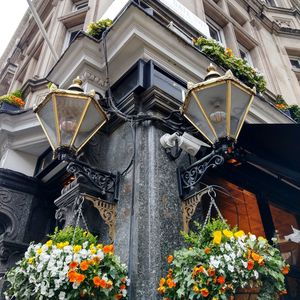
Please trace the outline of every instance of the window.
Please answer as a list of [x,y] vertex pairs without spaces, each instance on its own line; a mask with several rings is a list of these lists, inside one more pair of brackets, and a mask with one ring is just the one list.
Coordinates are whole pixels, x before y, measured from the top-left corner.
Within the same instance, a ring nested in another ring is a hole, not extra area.
[[77,26],[76,26],[68,29],[66,34],[65,43],[64,41],[63,51],[66,50],[66,49],[72,42],[78,33],[78,32],[82,30],[83,26],[82,24]]
[[253,64],[249,50],[242,45],[240,44],[238,44],[239,47],[240,57],[246,61],[247,61],[250,66],[253,66]]
[[84,0],[86,1],[80,1],[74,4],[73,9],[73,11],[77,11],[86,7],[88,7],[88,1]]
[[215,40],[224,45],[225,44],[225,40],[222,28],[212,20],[210,18],[206,17],[207,21],[207,25],[208,25],[211,38]]
[[300,58],[294,57],[290,57],[290,61],[293,68],[295,68],[300,69]]
[[267,0],[265,1],[268,5],[273,6],[279,7],[277,6],[279,6],[278,3],[279,5],[278,0]]

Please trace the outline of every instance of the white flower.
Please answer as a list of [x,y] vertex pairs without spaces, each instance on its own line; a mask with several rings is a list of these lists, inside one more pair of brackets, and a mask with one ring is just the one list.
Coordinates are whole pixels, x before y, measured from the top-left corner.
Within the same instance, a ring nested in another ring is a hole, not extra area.
[[255,269],[254,271],[254,276],[257,280],[259,278],[259,274]]
[[252,234],[250,234],[249,237],[252,242],[256,240],[256,236]]
[[225,261],[227,262],[231,260],[230,256],[229,256],[225,254],[224,257]]
[[50,289],[48,293],[48,297],[51,298],[54,296],[54,292],[53,289]]
[[82,249],[80,252],[80,256],[81,255],[83,259],[86,259],[88,255],[88,251],[86,249]]
[[66,264],[69,264],[72,260],[72,256],[71,255],[67,255],[65,259]]
[[234,267],[232,265],[228,265],[227,267],[230,272],[234,272]]
[[248,265],[248,263],[244,261],[243,261],[242,262],[243,265],[246,269]]
[[83,243],[82,246],[84,248],[86,248],[88,245],[88,241],[87,241]]
[[61,291],[58,296],[59,298],[59,300],[64,300],[65,298],[65,294],[66,296],[65,292]]
[[220,260],[215,259],[214,255],[213,257],[212,255],[210,259],[210,264],[214,266],[216,268],[218,268],[220,264]]
[[225,243],[225,249],[228,251],[232,251],[232,249],[229,243]]

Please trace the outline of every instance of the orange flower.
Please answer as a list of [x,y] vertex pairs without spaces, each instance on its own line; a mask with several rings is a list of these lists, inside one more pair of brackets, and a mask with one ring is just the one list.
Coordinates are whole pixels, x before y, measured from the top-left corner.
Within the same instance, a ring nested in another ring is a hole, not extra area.
[[119,290],[125,290],[126,289],[126,285],[122,284],[122,286],[121,284],[119,288],[121,289]]
[[82,274],[78,273],[76,275],[76,283],[80,283],[79,284],[85,279],[85,276]]
[[250,259],[248,261],[247,268],[249,271],[253,269],[254,267],[254,261]]
[[110,280],[109,279],[106,283],[106,288],[109,289],[113,286],[113,282]]
[[204,250],[205,254],[209,254],[211,251],[209,247],[206,247]]
[[99,256],[95,256],[94,258],[93,256],[93,260],[95,263],[99,263],[101,260]]
[[225,279],[224,276],[220,276],[217,278],[217,282],[222,285],[225,283]]
[[73,261],[69,264],[69,268],[71,269],[75,269],[78,265],[78,263],[74,261]]
[[68,272],[68,277],[70,282],[73,283],[76,281],[77,273],[76,271],[72,270]]
[[281,270],[282,274],[287,275],[289,272],[289,266],[288,265],[282,268],[284,269]]
[[210,268],[208,270],[209,277],[210,275],[211,277],[215,275],[215,270]]
[[169,278],[169,280],[168,278],[166,282],[169,288],[172,288],[176,286],[176,284],[173,280]]
[[161,286],[157,289],[158,293],[162,294],[165,293],[165,289],[167,289],[163,286]]
[[114,251],[114,247],[111,243],[110,245],[105,245],[103,248],[103,252],[107,254],[109,253],[113,253]]
[[116,294],[115,297],[115,299],[119,300],[120,299],[124,296],[121,294]]
[[202,296],[205,297],[207,297],[209,294],[209,290],[208,292],[207,288],[202,288],[200,291]]
[[89,267],[89,265],[87,261],[82,261],[80,264],[80,268],[82,271],[86,271]]
[[96,276],[93,278],[93,282],[95,286],[100,286],[100,283],[102,279],[98,276]]
[[173,262],[174,258],[172,255],[169,255],[167,259],[168,264],[171,264]]

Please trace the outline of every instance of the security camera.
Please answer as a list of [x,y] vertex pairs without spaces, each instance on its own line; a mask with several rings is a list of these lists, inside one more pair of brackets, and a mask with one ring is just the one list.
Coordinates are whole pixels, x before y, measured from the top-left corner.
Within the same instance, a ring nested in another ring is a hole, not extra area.
[[163,135],[160,139],[161,144],[165,149],[175,147],[177,142],[179,147],[190,154],[190,155],[195,156],[203,145],[205,147],[210,147],[209,145],[191,135],[185,132],[182,136],[177,132],[173,134],[172,135],[168,134]]

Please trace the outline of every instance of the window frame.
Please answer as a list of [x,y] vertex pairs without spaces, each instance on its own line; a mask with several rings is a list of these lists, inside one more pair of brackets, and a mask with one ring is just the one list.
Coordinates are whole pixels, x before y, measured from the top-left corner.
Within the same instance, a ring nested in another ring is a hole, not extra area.
[[78,31],[83,30],[83,25],[85,24],[80,24],[69,28],[67,28],[64,42],[62,52],[63,52],[68,48],[72,41],[71,39],[70,41],[72,33],[76,32],[80,32]]
[[[89,4],[89,1],[87,0],[81,0],[83,1],[79,1],[73,4],[72,12],[73,11],[79,11],[79,10],[87,8]],[[83,5],[85,6],[82,6]]]
[[[246,60],[248,64],[252,67],[254,67],[253,62],[251,55],[250,50],[246,48],[246,47],[239,43],[238,44],[239,54],[242,59]],[[241,52],[241,51],[244,52],[245,56],[245,58],[242,57]]]
[[[226,47],[225,37],[224,33],[223,28],[210,18],[207,15],[206,18],[206,23],[208,26],[210,30],[211,28],[217,32],[218,37],[220,40],[213,39],[216,41],[223,46]],[[210,38],[214,39],[212,37]]]

